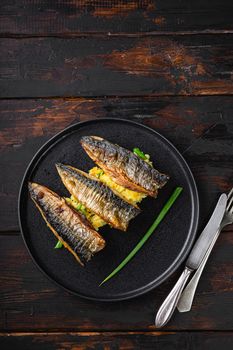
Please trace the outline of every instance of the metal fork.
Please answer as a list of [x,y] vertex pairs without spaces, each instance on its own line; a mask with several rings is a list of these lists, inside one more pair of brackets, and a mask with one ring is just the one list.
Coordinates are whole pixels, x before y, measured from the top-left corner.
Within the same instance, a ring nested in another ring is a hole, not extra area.
[[228,197],[226,211],[218,231],[217,231],[212,243],[209,248],[201,264],[188,284],[181,295],[179,302],[177,306],[179,312],[186,312],[191,310],[192,305],[196,289],[203,270],[205,266],[211,252],[220,233],[224,227],[228,225],[233,223],[233,188],[232,188],[228,195]]

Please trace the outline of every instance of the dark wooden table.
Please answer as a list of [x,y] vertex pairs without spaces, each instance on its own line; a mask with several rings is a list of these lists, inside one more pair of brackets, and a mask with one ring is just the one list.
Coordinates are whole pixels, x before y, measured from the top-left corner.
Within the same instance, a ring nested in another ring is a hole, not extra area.
[[233,228],[229,226],[220,236],[203,274],[191,312],[184,314],[177,313],[168,325],[161,331],[157,331],[154,326],[155,312],[175,282],[181,269],[166,282],[155,290],[134,300],[115,303],[101,303],[84,300],[69,294],[46,279],[34,265],[22,241],[17,220],[17,199],[20,182],[29,161],[40,146],[54,134],[75,122],[104,117],[127,118],[149,126],[159,131],[175,144],[187,160],[197,181],[201,207],[200,230],[205,223],[220,192],[229,190],[233,182],[233,2],[224,0],[200,1],[143,0],[139,1],[62,1],[1,0],[0,24],[1,59],[0,72],[1,103],[0,136],[0,175],[1,179],[0,198],[0,349],[109,349],[200,349],[223,350],[232,349],[233,339]]

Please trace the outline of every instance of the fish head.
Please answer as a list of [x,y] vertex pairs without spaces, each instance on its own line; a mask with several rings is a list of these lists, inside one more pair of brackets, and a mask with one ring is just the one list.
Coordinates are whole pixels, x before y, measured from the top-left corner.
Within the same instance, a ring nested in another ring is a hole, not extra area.
[[63,176],[67,173],[67,166],[61,163],[56,163],[55,165],[59,175],[62,177]]
[[103,141],[104,141],[101,137],[95,136],[83,136],[80,142],[82,146],[88,155],[94,160],[100,158],[101,160],[104,150],[103,145],[104,147]]
[[84,172],[69,165],[65,165],[57,162],[56,167],[59,175],[63,183],[67,189],[73,195],[73,191],[79,188],[82,184],[84,180],[85,179],[89,177],[89,175]]
[[72,187],[75,187],[75,184],[71,175],[71,168],[68,166],[61,163],[56,163],[56,168],[61,179],[63,183],[69,191],[70,191]]
[[29,192],[31,197],[36,200],[41,199],[44,197],[45,193],[44,186],[38,184],[34,182],[29,182],[28,185]]
[[44,186],[34,182],[30,182],[29,181],[28,186],[29,193],[32,199],[33,200],[38,203],[47,202],[45,201],[49,202],[52,199],[60,199],[60,198],[57,193],[54,192],[48,188]]

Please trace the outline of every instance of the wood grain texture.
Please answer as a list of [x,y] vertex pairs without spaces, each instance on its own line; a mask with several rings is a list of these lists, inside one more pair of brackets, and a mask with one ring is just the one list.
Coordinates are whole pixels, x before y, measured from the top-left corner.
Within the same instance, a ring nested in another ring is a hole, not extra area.
[[[87,301],[72,295],[58,287],[47,279],[37,268],[33,263],[20,236],[0,236],[0,310],[0,331],[7,331],[68,331],[72,330],[79,331],[86,331],[90,330],[101,331],[107,330],[122,331],[144,330],[151,331],[155,330],[154,323],[155,313],[168,292],[176,281],[181,270],[176,273],[166,282],[155,290],[133,300],[111,303]],[[194,302],[192,312],[181,314],[177,312],[165,329],[171,330],[233,330],[233,315],[232,310],[233,306],[232,291],[233,267],[232,263],[233,245],[233,231],[222,233],[218,240],[201,279]]]
[[202,350],[218,350],[221,348],[228,350],[232,349],[233,333],[219,332],[220,333],[206,332],[158,332],[142,333],[142,332],[116,333],[111,332],[107,333],[98,333],[92,332],[90,333],[68,333],[64,334],[56,333],[48,334],[44,333],[26,334],[5,334],[0,335],[0,341],[5,350],[11,350],[19,347],[25,350],[51,350],[60,349],[64,350],[68,349],[73,350],[132,350],[145,350],[174,349],[191,350],[189,349]]
[[4,170],[0,172],[1,189],[0,194],[0,201],[5,204],[0,206],[0,231],[18,230],[17,213],[17,199],[20,183],[27,165],[40,146],[56,133],[75,122],[104,117],[113,118],[123,118],[130,119],[151,127],[160,132],[177,146],[189,163],[197,181],[201,205],[201,215],[200,228],[204,224],[204,220],[210,213],[218,195],[222,191],[228,191],[232,185],[233,171],[232,167],[233,153],[233,97],[192,97],[142,98],[82,99],[20,100],[0,100],[0,117],[1,121],[0,140],[0,168]]
[[40,38],[14,39],[4,38],[0,39],[1,51],[0,85],[1,97],[39,97],[60,96],[65,97],[69,96],[152,95],[204,95],[233,94],[232,76],[233,66],[232,60],[233,50],[233,35],[221,35],[217,37],[210,35],[194,35],[194,36],[127,38],[110,37],[61,39],[62,38]]
[[197,182],[201,207],[200,230],[204,226],[219,193],[232,187],[233,171],[233,86],[232,81],[233,63],[233,2],[229,0],[200,1],[180,0],[175,2],[171,0],[67,0],[52,1],[36,0],[1,0],[0,5],[0,181],[0,330],[0,348],[6,350],[18,349],[31,350],[43,349],[102,350],[176,349],[187,350],[232,350],[233,336],[233,301],[232,296],[233,267],[232,263],[233,247],[233,229],[230,225],[220,236],[212,253],[199,285],[192,312],[183,314],[176,313],[163,332],[156,332],[153,324],[156,311],[177,279],[181,270],[176,272],[169,280],[155,290],[134,300],[115,303],[97,303],[81,299],[66,292],[46,278],[33,263],[20,235],[17,219],[17,199],[20,182],[27,165],[40,146],[56,133],[75,122],[104,117],[130,119],[154,128],[174,143],[188,161]]
[[134,33],[155,32],[153,33],[170,32],[211,31],[215,32],[219,31],[232,32],[233,30],[232,16],[233,8],[232,1],[226,0],[215,0],[211,1],[211,6],[208,1],[187,1],[183,0],[176,2],[169,0],[142,0],[138,1],[130,0],[126,1],[122,0],[77,0],[69,1],[17,0],[19,1],[2,0],[0,10],[1,11],[0,32],[3,35],[14,35],[18,34],[31,35],[49,35],[91,33],[95,32],[100,33]]

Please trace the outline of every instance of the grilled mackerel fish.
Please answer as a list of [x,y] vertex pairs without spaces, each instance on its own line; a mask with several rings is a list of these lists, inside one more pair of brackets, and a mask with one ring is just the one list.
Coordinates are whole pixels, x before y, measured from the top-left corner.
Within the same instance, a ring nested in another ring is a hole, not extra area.
[[87,208],[99,216],[107,223],[113,227],[121,230],[126,231],[130,220],[134,218],[140,211],[140,209],[117,196],[110,188],[95,178],[80,170],[67,165],[60,164],[56,164],[57,169],[63,183],[69,192],[82,204]]
[[54,234],[75,257],[81,265],[90,260],[93,255],[105,247],[105,240],[95,231],[84,217],[69,206],[63,198],[44,186],[34,183],[28,183],[29,191],[31,198],[34,202],[48,226]]
[[83,136],[81,139],[81,144],[85,151],[96,164],[118,184],[135,191],[147,194],[148,196],[156,197],[158,189],[163,187],[169,179],[169,176],[161,173],[131,151],[112,143],[102,138],[95,136]]

